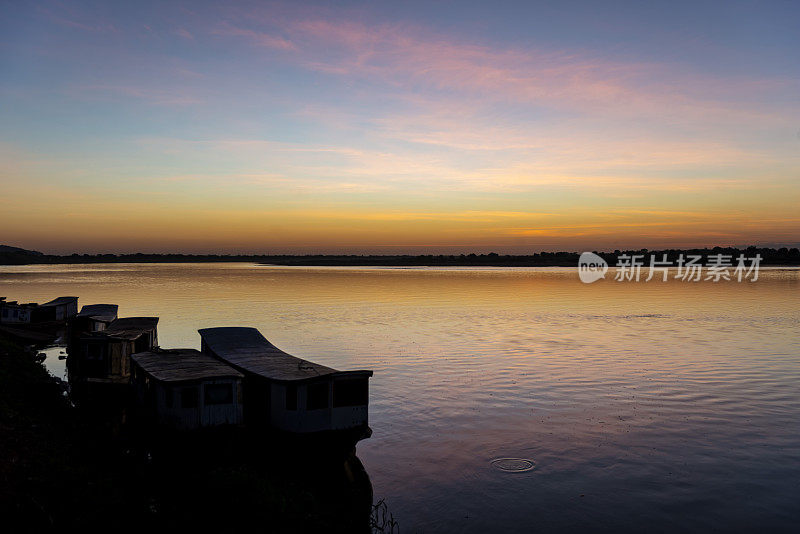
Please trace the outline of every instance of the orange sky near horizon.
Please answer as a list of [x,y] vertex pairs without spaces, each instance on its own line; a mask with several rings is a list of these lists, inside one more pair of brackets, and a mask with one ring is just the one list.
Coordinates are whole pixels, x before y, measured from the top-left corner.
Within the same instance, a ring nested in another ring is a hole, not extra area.
[[0,188],[0,243],[51,253],[144,252],[231,253],[410,253],[509,252],[722,246],[800,246],[800,87],[796,57],[800,39],[777,5],[719,15],[683,5],[653,14],[619,8],[599,12],[588,2],[576,11],[509,3],[511,17],[479,5],[460,14],[442,13],[432,6],[321,5],[197,3],[191,11],[169,3],[149,11],[130,6],[46,3],[37,7],[5,5],[0,25]]

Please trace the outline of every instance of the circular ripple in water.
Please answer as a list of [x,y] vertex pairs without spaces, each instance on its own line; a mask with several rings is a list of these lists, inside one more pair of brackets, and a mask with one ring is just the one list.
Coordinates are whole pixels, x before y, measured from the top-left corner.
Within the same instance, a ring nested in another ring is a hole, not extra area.
[[500,458],[492,460],[490,463],[494,467],[505,472],[523,472],[532,470],[534,467],[534,462],[530,460],[519,458]]

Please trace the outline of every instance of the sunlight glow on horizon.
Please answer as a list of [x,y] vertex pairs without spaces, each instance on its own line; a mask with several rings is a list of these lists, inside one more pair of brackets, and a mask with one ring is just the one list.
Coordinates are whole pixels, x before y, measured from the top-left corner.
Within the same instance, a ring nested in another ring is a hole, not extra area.
[[798,35],[790,23],[799,14],[796,6],[766,3],[757,8],[731,2],[725,14],[702,4],[665,5],[651,10],[620,5],[600,15],[590,2],[569,8],[507,4],[502,11],[465,3],[457,14],[443,6],[348,4],[335,10],[324,5],[172,3],[141,8],[81,2],[43,4],[2,6],[0,14],[0,182],[3,192],[0,243],[51,252],[390,253],[484,252],[712,246],[793,245],[800,243],[800,167]]

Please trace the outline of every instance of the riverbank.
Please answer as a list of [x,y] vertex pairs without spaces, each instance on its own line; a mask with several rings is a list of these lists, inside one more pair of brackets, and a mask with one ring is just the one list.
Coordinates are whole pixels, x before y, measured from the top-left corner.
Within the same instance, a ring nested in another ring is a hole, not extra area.
[[264,530],[280,532],[313,531],[371,532],[372,495],[368,477],[354,455],[343,464],[315,465],[314,458],[276,458],[266,448],[234,432],[179,434],[155,437],[131,432],[110,409],[102,414],[76,409],[64,393],[65,386],[34,360],[35,353],[0,335],[0,513],[5,525],[20,525],[20,531],[81,530],[188,529],[252,529],[252,525],[264,525]]
[[[241,262],[288,266],[435,266],[458,267],[478,266],[491,267],[577,267],[580,252],[541,252],[527,255],[475,254],[441,255],[257,255],[181,254],[90,254],[46,255],[39,252],[9,247],[0,250],[0,265],[51,264],[132,263],[196,263]],[[761,255],[761,266],[800,266],[800,252],[799,248],[714,247],[697,249],[633,250],[598,252],[611,266],[616,265],[621,255],[651,255],[660,260],[665,253],[670,261],[675,262],[680,255],[700,255],[705,263],[709,256],[718,254],[729,255],[735,260],[741,253],[749,258]]]

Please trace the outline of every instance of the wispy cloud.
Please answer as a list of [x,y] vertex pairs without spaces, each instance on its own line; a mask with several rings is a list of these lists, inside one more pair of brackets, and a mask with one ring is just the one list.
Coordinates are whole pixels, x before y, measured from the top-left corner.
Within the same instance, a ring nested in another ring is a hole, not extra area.
[[204,103],[204,99],[191,94],[184,88],[178,88],[172,89],[147,86],[117,85],[111,84],[92,84],[72,87],[68,91],[79,98],[120,98],[141,100],[152,104],[164,106],[182,106],[195,105]]
[[184,28],[177,28],[179,29],[175,30],[175,34],[185,39],[190,40],[194,40],[194,37],[191,32],[190,32]]
[[37,6],[37,11],[45,16],[53,22],[61,26],[72,28],[88,32],[103,33],[113,33],[118,31],[118,28],[113,24],[107,21],[97,19],[96,16],[72,12],[66,5],[60,4],[57,9],[50,9],[43,6]]
[[297,48],[292,42],[280,36],[254,30],[237,27],[228,23],[223,23],[217,28],[211,31],[213,35],[242,38],[260,47],[287,51],[296,50]]
[[[737,101],[752,101],[754,91],[764,95],[786,90],[798,83],[793,77],[758,79],[738,77],[715,77],[664,63],[611,59],[584,50],[518,49],[476,44],[432,31],[423,27],[301,17],[281,19],[280,31],[286,36],[275,36],[276,27],[267,31],[256,26],[244,28],[229,22],[214,30],[216,34],[241,37],[258,46],[294,51],[292,59],[309,69],[340,76],[381,82],[391,90],[417,93],[444,92],[449,99],[455,94],[486,104],[515,102],[567,111],[578,111],[592,115],[653,116],[672,121],[698,120],[699,116],[717,120],[774,119],[775,108],[763,109],[764,99],[759,99],[759,106],[740,106]],[[264,25],[274,24],[272,20],[265,18]]]

